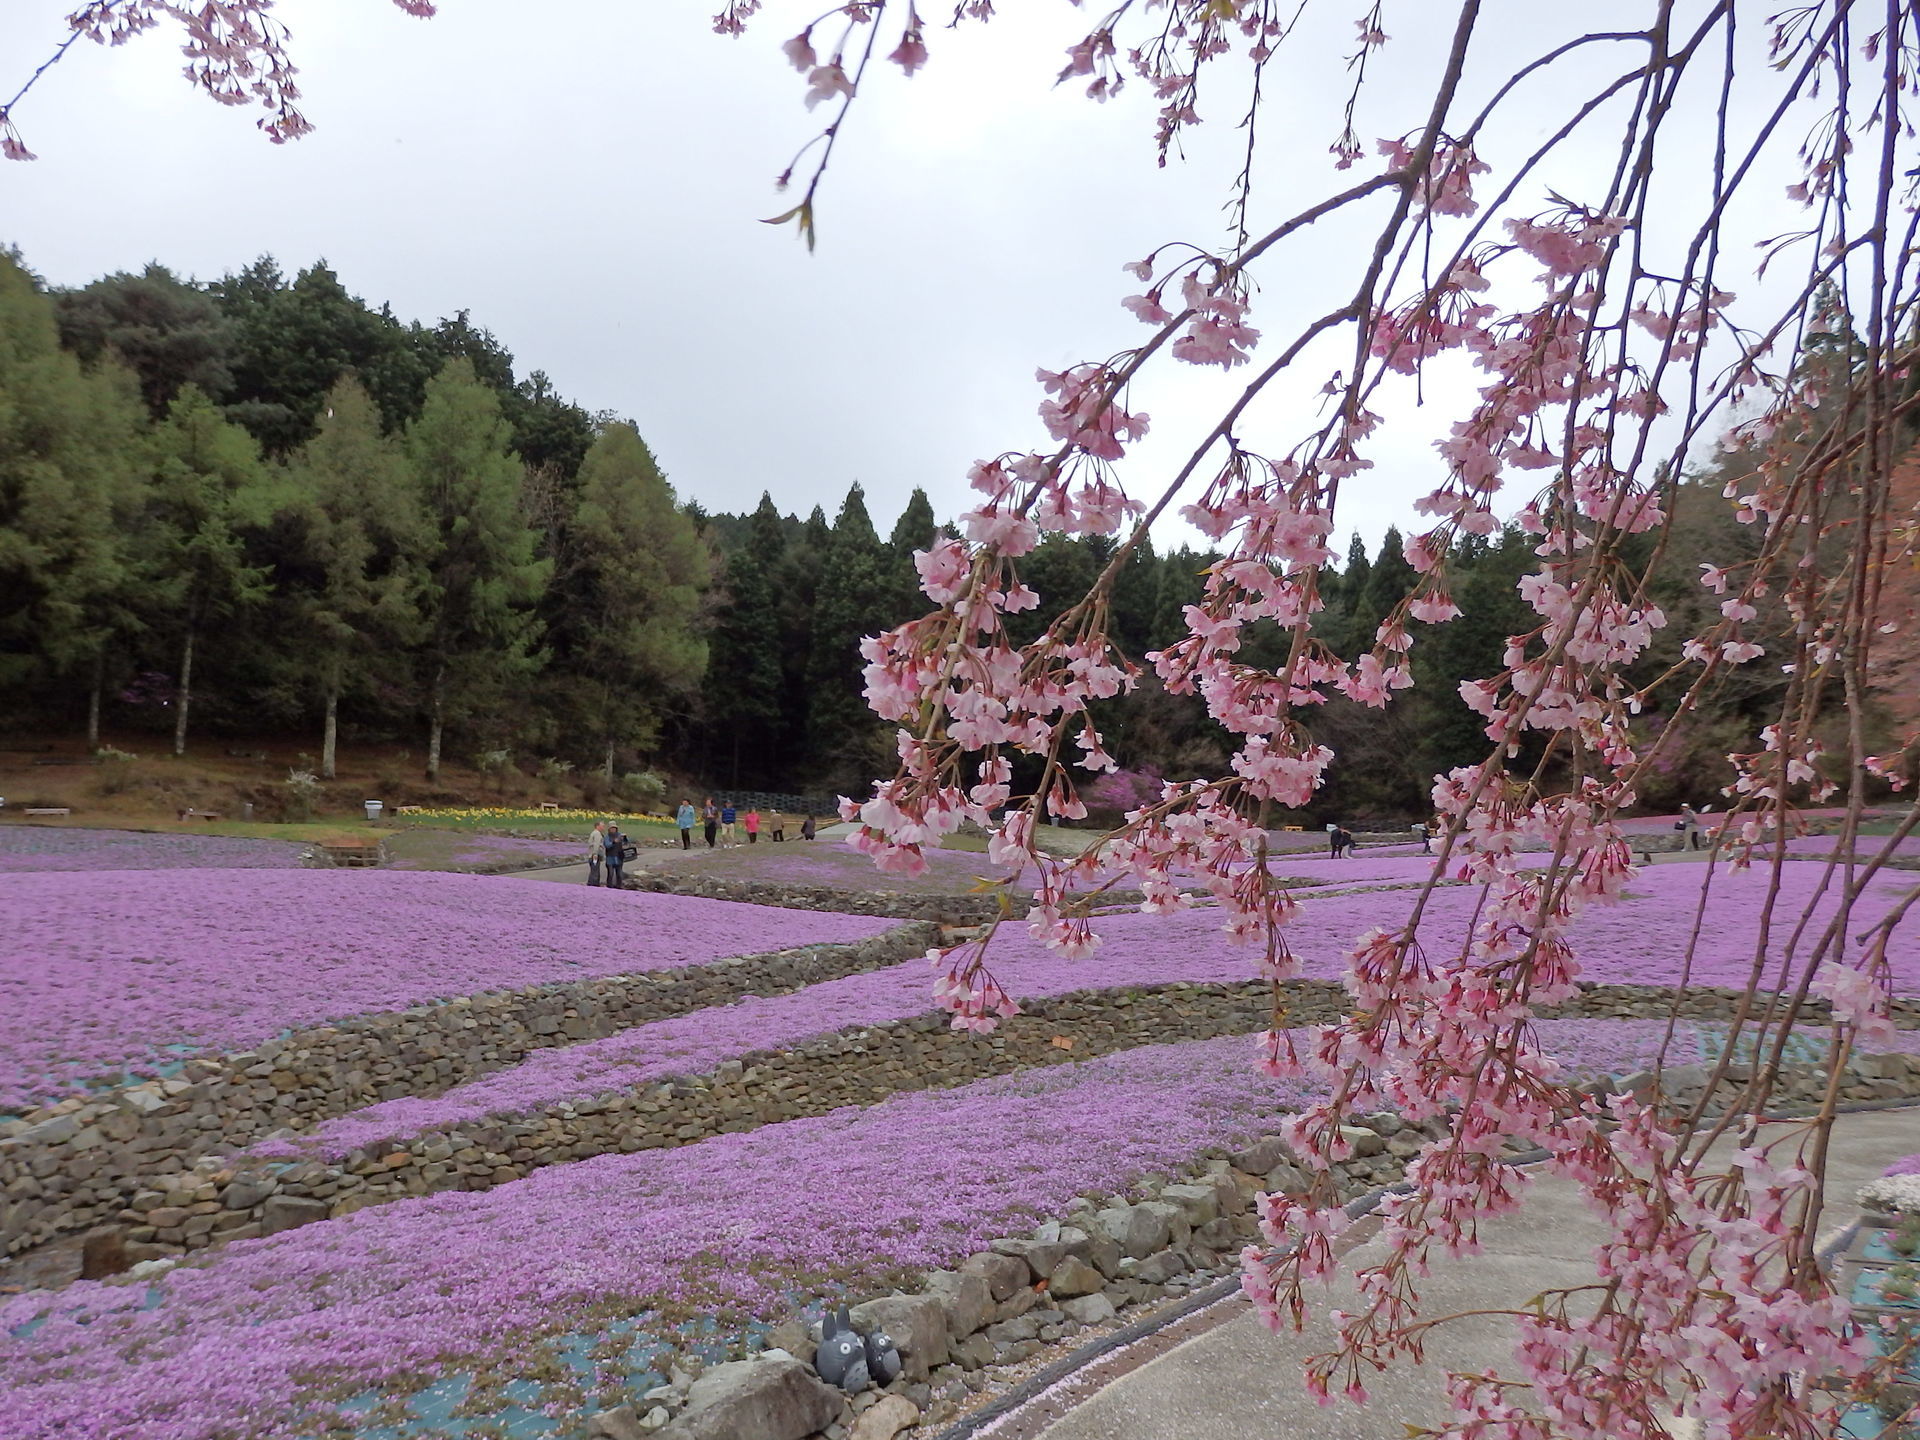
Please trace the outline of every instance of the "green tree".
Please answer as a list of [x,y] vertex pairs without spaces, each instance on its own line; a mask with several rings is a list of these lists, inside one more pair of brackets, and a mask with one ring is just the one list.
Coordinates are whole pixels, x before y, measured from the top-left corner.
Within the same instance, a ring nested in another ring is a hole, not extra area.
[[174,618],[180,643],[172,753],[184,755],[193,695],[192,682],[195,646],[205,627],[263,599],[267,591],[265,571],[248,563],[243,532],[264,524],[271,502],[256,445],[246,431],[222,418],[214,403],[193,384],[181,389],[154,435],[152,479],[140,538],[146,542],[148,570],[160,609]]
[[427,535],[420,555],[423,683],[428,719],[427,778],[438,780],[445,725],[463,720],[488,701],[501,699],[510,683],[538,670],[533,607],[547,582],[551,562],[536,558],[537,537],[520,510],[521,464],[508,449],[509,434],[495,393],[477,380],[470,362],[451,360],[428,385],[421,416],[407,431],[405,446]]
[[137,374],[141,392],[154,419],[160,419],[184,386],[193,385],[214,398],[223,398],[231,385],[232,329],[213,298],[158,264],[149,264],[141,274],[116,273],[56,297],[61,342],[89,365],[111,355]]
[[893,595],[883,622],[884,626],[890,627],[925,614],[930,605],[919,586],[919,574],[912,558],[914,552],[930,549],[937,538],[938,528],[930,500],[922,488],[916,487],[892,530],[888,545],[890,553],[888,567],[893,579]]
[[765,493],[749,520],[744,542],[728,557],[724,576],[725,598],[714,619],[708,684],[708,718],[730,748],[736,786],[741,755],[746,755],[752,779],[764,784],[778,783],[784,758],[783,611],[780,572],[787,545],[786,528],[769,494]]
[[232,381],[227,406],[228,416],[247,426],[269,454],[288,454],[313,437],[332,387],[348,374],[355,376],[377,404],[385,429],[399,429],[418,415],[427,381],[443,361],[428,332],[403,325],[388,310],[375,311],[349,292],[325,261],[315,263],[286,284],[269,256],[210,287],[233,328]]
[[859,640],[884,628],[890,605],[895,598],[888,569],[889,551],[879,540],[866,509],[862,488],[857,482],[849,489],[826,544],[815,599],[807,675],[809,748],[816,760],[828,763],[864,762],[877,724],[864,699]]
[[350,379],[337,382],[328,394],[317,432],[279,475],[275,527],[285,532],[276,589],[300,643],[297,660],[304,683],[320,695],[323,718],[321,775],[335,777],[339,699],[352,671],[418,639],[420,574],[413,562],[425,540],[417,493],[408,482],[407,459],[397,438],[383,434],[379,411],[363,386]]
[[616,750],[623,746],[653,747],[665,698],[694,687],[707,664],[707,645],[699,631],[702,592],[708,581],[708,554],[692,523],[679,509],[651,451],[630,423],[609,425],[586,453],[578,474],[579,502],[568,531],[569,592],[579,600],[569,613],[579,628],[572,637],[571,660],[594,689],[606,780],[612,784]]
[[131,623],[130,516],[138,495],[145,419],[133,377],[107,358],[88,371],[58,344],[54,304],[14,256],[0,251],[0,597],[0,678],[14,685],[38,665],[55,677],[77,671],[88,676],[88,744],[98,746],[103,677],[107,648]]

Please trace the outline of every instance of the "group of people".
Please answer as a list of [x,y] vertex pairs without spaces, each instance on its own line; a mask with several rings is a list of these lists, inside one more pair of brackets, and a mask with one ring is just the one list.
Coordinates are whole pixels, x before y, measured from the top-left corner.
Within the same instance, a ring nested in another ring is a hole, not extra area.
[[[773,842],[781,842],[787,839],[787,819],[777,810],[764,819],[756,807],[742,813],[732,801],[721,803],[709,796],[697,810],[690,799],[683,799],[677,809],[676,818],[682,849],[690,851],[695,824],[701,826],[708,849],[738,846],[742,830],[748,845],[756,844],[764,828]],[[808,811],[799,825],[800,838],[811,841],[816,835],[815,817]]]
[[587,861],[589,870],[588,885],[624,888],[624,866],[637,856],[637,844],[612,821],[597,822],[588,838]]
[[[707,848],[730,848],[738,845],[743,832],[747,844],[756,844],[764,830],[774,842],[786,841],[788,818],[777,811],[765,817],[754,807],[741,812],[732,802],[721,804],[710,796],[700,808],[684,798],[677,809],[676,820],[682,850],[690,850],[696,825],[703,827]],[[596,823],[587,840],[588,885],[624,888],[624,869],[637,855],[637,843],[611,820]],[[809,811],[802,816],[796,831],[801,839],[811,841],[817,837],[816,817]]]
[[[1354,851],[1354,835],[1343,826],[1330,822],[1325,827],[1329,842],[1329,853],[1332,858],[1351,857]],[[1422,854],[1432,854],[1432,841],[1440,828],[1436,822],[1422,820],[1411,827],[1414,838],[1422,845]]]

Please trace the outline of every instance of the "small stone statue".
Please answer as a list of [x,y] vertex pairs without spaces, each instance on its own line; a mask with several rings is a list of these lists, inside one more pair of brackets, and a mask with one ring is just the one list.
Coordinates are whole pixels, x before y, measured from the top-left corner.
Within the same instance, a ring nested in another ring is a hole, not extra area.
[[823,1380],[849,1393],[858,1393],[871,1385],[886,1386],[901,1374],[902,1362],[894,1342],[882,1331],[876,1331],[862,1338],[852,1327],[849,1311],[844,1308],[829,1315],[822,1323],[822,1337],[815,1355],[814,1367]]

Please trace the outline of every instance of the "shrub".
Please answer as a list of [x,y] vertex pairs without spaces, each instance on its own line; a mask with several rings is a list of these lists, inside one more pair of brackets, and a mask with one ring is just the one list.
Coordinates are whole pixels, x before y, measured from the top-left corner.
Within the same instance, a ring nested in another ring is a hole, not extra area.
[[558,783],[564,780],[574,769],[573,762],[551,757],[542,760],[538,768],[539,777],[549,782]]
[[104,745],[96,753],[100,766],[99,790],[104,795],[114,795],[124,792],[134,783],[134,765],[138,758],[135,754]]
[[320,793],[319,777],[309,770],[290,769],[285,785],[287,790],[286,814],[289,821],[302,822],[310,820]]
[[667,792],[666,780],[657,771],[626,772],[621,778],[619,788],[622,797],[637,810],[650,813],[659,813],[664,806]]

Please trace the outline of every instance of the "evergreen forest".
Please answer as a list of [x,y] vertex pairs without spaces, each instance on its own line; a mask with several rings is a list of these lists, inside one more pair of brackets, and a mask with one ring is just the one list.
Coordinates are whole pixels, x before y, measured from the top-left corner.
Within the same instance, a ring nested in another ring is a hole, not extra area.
[[[834,512],[793,513],[771,488],[751,514],[709,513],[693,485],[678,493],[632,420],[587,412],[516,361],[467,311],[428,327],[353,297],[323,263],[288,277],[268,258],[212,282],[185,281],[157,264],[65,291],[46,286],[16,254],[0,257],[0,718],[10,732],[125,737],[175,753],[243,737],[308,735],[321,777],[331,777],[340,744],[404,745],[430,786],[449,755],[466,763],[547,765],[605,780],[645,771],[719,789],[854,790],[892,766],[892,739],[861,701],[859,639],[924,613],[912,559],[943,525],[919,489],[889,526],[854,483]],[[1507,638],[1534,620],[1515,588],[1534,542],[1515,529],[1464,543],[1448,560],[1460,620],[1413,627],[1415,686],[1382,712],[1335,699],[1309,720],[1341,757],[1310,820],[1395,823],[1423,814],[1432,774],[1483,758],[1486,743],[1457,683],[1500,671]],[[1212,556],[1143,546],[1130,553],[1111,598],[1115,638],[1144,671],[1138,691],[1100,706],[1110,751],[1136,777],[1219,774],[1232,747],[1192,697],[1164,693],[1143,657],[1184,633]],[[1642,539],[1654,594],[1683,636],[1715,598],[1698,586],[1698,555],[1739,556],[1753,538],[1730,518],[1717,473],[1670,480],[1672,524]],[[1674,742],[1646,802],[1711,801],[1725,778],[1724,752],[1778,699],[1779,668],[1753,665],[1726,680]],[[1355,537],[1341,567],[1324,578],[1320,633],[1345,656],[1364,651],[1413,578],[1396,531],[1371,551]],[[1114,541],[1053,536],[1022,565],[1042,607],[1017,618],[1016,640],[1031,639],[1114,555]],[[1649,680],[1678,659],[1678,638],[1659,641],[1642,665]],[[1254,632],[1242,658],[1273,666],[1281,661]]]

